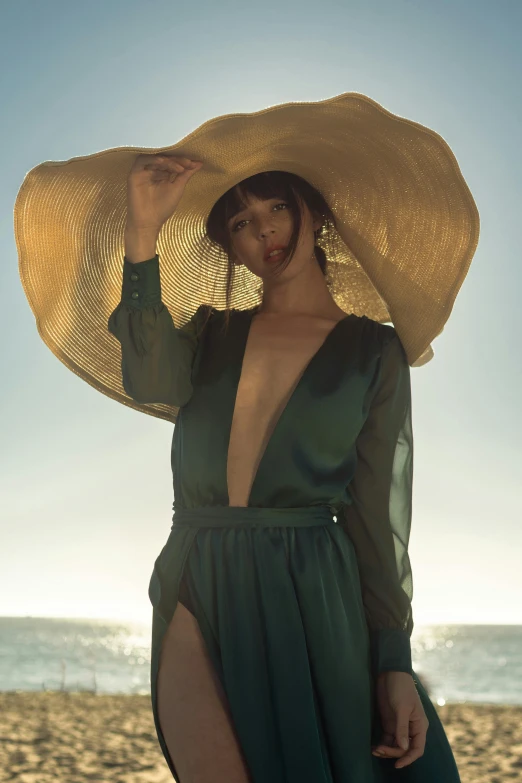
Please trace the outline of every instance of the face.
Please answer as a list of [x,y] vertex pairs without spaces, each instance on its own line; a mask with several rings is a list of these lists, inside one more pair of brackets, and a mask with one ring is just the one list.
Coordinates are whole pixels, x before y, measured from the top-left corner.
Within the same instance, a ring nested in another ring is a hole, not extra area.
[[[265,261],[266,250],[274,245],[287,246],[291,237],[293,226],[293,219],[288,205],[280,198],[265,200],[250,198],[248,202],[248,206],[230,219],[227,227],[231,238],[233,259],[236,264],[243,264],[252,272],[261,278],[268,279],[277,271],[278,261]],[[303,202],[301,233],[293,259],[280,276],[286,279],[298,273],[304,266],[314,261],[314,231],[322,225],[321,219],[315,220],[307,207]]]

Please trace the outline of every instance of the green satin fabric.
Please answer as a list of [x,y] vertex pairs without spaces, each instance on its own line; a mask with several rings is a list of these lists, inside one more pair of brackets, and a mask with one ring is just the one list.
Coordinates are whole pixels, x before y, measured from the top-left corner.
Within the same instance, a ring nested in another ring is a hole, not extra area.
[[162,643],[177,604],[182,573],[205,644],[229,702],[236,731],[253,783],[400,783],[459,783],[460,779],[449,743],[435,708],[413,671],[414,682],[430,724],[423,756],[405,769],[395,770],[392,760],[373,757],[371,747],[383,737],[371,665],[370,639],[360,587],[357,557],[352,543],[325,505],[286,509],[215,507],[177,510],[169,537],[156,562],[148,591],[153,607],[151,674],[153,716],[160,746],[174,778],[179,781],[175,760],[171,758],[159,720],[157,683]]
[[[385,783],[398,780],[414,783],[458,783],[459,775],[438,714],[411,667],[412,581],[407,549],[410,528],[413,452],[409,366],[395,329],[352,314],[337,323],[308,365],[276,425],[255,475],[247,508],[228,508],[226,461],[234,404],[253,311],[232,311],[228,332],[223,331],[223,312],[214,309],[203,330],[204,307],[179,329],[161,300],[158,257],[135,265],[124,260],[122,300],[109,318],[108,327],[122,346],[122,378],[125,391],[138,402],[167,402],[180,407],[173,437],[174,516],[172,530],[155,564],[148,593],[153,607],[151,682],[153,711],[160,745],[173,775],[178,778],[158,721],[156,681],[162,641],[177,604],[182,575],[212,660],[225,688],[254,783]],[[381,727],[373,689],[377,673],[388,670],[411,672],[430,724],[424,755],[411,766],[395,771],[393,761],[373,758],[370,744],[380,741]]]

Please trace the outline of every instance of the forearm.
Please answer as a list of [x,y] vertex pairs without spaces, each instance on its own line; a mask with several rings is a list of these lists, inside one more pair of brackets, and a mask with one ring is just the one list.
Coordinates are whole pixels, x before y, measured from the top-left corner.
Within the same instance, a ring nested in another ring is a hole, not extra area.
[[124,241],[125,243],[125,257],[130,263],[137,264],[152,258],[157,254],[156,246],[159,234],[155,231],[139,229],[128,223],[125,229]]

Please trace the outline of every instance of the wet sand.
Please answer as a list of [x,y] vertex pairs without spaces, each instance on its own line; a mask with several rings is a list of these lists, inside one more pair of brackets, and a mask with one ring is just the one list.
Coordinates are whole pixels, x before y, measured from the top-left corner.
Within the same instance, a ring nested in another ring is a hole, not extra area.
[[[163,757],[156,738],[149,696],[125,695],[97,695],[89,693],[51,692],[18,693],[4,692],[0,694],[0,781],[15,781],[19,783],[83,783],[90,780],[99,783],[171,783],[173,779]],[[505,706],[469,704],[447,704],[437,708],[453,750],[463,783],[511,783],[522,780],[522,706]]]

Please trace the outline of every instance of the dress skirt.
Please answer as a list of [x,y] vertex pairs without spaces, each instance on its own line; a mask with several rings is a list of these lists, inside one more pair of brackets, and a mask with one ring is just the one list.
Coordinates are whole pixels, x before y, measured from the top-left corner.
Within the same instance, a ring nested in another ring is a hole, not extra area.
[[356,552],[346,532],[336,523],[329,507],[275,508],[211,506],[176,510],[170,534],[154,565],[148,593],[153,607],[151,664],[151,695],[154,720],[160,746],[175,780],[180,781],[161,730],[157,706],[157,679],[162,642],[179,600],[181,579],[216,671],[228,700],[235,728],[253,783],[455,783],[460,781],[454,758],[440,719],[424,688],[414,675],[414,681],[429,722],[425,752],[422,757],[403,769],[394,769],[395,760],[374,758],[370,747],[380,741],[381,731],[371,667],[370,639],[363,606]]

